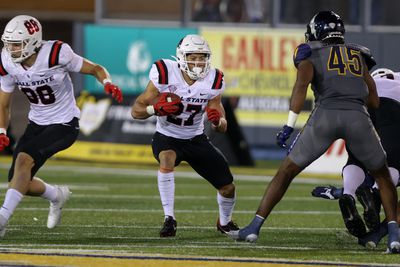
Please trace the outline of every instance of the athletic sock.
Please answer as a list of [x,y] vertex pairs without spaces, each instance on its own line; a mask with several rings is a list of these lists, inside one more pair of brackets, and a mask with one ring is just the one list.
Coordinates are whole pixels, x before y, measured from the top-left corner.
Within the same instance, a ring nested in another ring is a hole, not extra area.
[[388,231],[388,245],[389,247],[391,243],[395,241],[399,241],[399,226],[397,222],[395,221],[391,221],[387,223]]
[[392,181],[395,187],[399,184],[399,171],[396,169],[392,167],[389,167],[389,171],[391,176]]
[[255,231],[257,234],[258,235],[261,228],[265,220],[266,219],[261,216],[256,214],[256,215],[253,219],[251,223],[249,224],[248,228],[251,229],[255,230]]
[[58,192],[57,188],[54,186],[50,185],[46,183],[44,183],[45,187],[45,191],[41,196],[41,197],[50,201],[55,202],[57,200]]
[[170,216],[172,216],[175,220],[174,211],[174,195],[175,191],[174,174],[173,172],[165,173],[158,171],[158,187],[163,208],[165,217]]
[[9,220],[13,213],[16,208],[21,201],[23,197],[23,195],[18,191],[12,188],[11,188],[6,191],[5,199],[3,205],[0,209],[0,213],[5,219]]
[[217,200],[219,208],[219,221],[222,226],[224,226],[228,224],[231,220],[236,198],[236,196],[232,197],[234,198],[229,198],[223,197],[218,191],[217,196]]
[[355,165],[348,165],[343,168],[342,174],[343,176],[343,183],[344,187],[343,194],[347,194],[353,196],[353,198],[356,198],[355,193],[357,189],[363,182],[365,178],[365,174],[363,170],[359,167]]

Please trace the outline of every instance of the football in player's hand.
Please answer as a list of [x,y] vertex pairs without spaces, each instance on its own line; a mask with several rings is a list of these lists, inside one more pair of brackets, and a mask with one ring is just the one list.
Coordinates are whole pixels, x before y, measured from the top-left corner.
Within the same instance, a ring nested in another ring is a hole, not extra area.
[[159,102],[161,99],[162,101],[164,100],[169,103],[173,103],[180,102],[181,100],[180,96],[174,93],[169,92],[165,92],[160,94],[159,95],[155,100],[155,103]]
[[156,115],[160,116],[171,115],[179,115],[183,110],[183,105],[181,102],[181,98],[179,95],[169,92],[164,92],[154,99],[154,107],[156,114]]

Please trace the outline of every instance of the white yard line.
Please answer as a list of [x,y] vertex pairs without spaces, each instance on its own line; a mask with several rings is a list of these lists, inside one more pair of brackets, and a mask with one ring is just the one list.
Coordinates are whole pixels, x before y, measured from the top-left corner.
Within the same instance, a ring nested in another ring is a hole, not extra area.
[[118,249],[123,248],[179,248],[218,248],[220,249],[244,247],[251,247],[251,249],[271,249],[294,250],[314,250],[319,248],[303,247],[291,247],[281,246],[283,247],[276,246],[254,245],[256,244],[242,243],[236,242],[232,240],[230,245],[222,245],[218,242],[213,242],[211,246],[209,243],[203,245],[201,244],[181,244],[177,245],[169,244],[164,245],[144,244],[138,244],[120,245],[116,244],[110,245],[100,245],[90,244],[86,245],[82,244],[48,244],[44,245],[36,244],[2,244],[2,250],[8,248],[13,251],[15,251],[14,247],[15,248],[37,247],[46,248],[58,247],[65,248],[71,247],[73,248],[78,246],[82,248],[86,247],[91,248],[105,248],[109,249],[110,247]]
[[[77,194],[73,193],[72,196],[74,198],[97,199],[150,199],[159,200],[161,196],[157,195],[120,195],[122,194],[116,195],[110,195],[100,194],[102,195],[94,194]],[[213,200],[216,198],[215,195],[195,195],[191,196],[187,195],[182,196],[178,195],[174,199],[187,200]],[[311,197],[284,197],[282,201],[303,201],[308,202],[321,201],[325,201],[319,198]],[[243,200],[252,201],[254,200],[259,201],[261,198],[261,196],[240,196],[240,201],[245,201]],[[0,194],[0,196],[4,196],[4,194]],[[71,191],[74,188],[70,187]]]
[[[80,225],[62,224],[56,227],[59,228],[106,228],[129,229],[160,229],[160,226],[150,226],[128,225]],[[271,227],[267,225],[262,228],[262,232],[267,231],[286,231],[290,230],[293,231],[314,232],[319,231],[323,232],[330,231],[336,231],[345,230],[345,228],[334,228],[328,227],[324,228],[312,227]],[[12,231],[16,229],[23,228],[27,228],[43,227],[42,225],[20,224],[13,224],[9,226],[8,225],[7,229]],[[179,229],[191,230],[195,229],[210,230],[216,229],[216,226],[185,226],[180,225]],[[62,233],[44,232],[40,234],[48,235],[55,234],[68,234],[66,233]],[[151,237],[152,239],[156,239],[165,240],[164,238],[156,237]],[[144,237],[136,237],[140,239]],[[71,235],[74,233],[70,233]]]
[[[146,176],[157,177],[157,169],[147,170],[149,169],[135,169],[115,168],[101,167],[79,166],[46,166],[46,165],[41,168],[41,171],[62,172],[90,173],[108,175],[118,174],[119,175],[125,175],[131,177],[135,177],[139,176],[141,177]],[[323,184],[330,183],[336,184],[340,183],[340,180],[330,180],[318,178],[296,178],[292,181],[295,183],[312,184]],[[272,176],[262,175],[250,175],[234,174],[234,180],[258,181],[262,181],[269,182],[272,178]],[[195,172],[175,171],[175,177],[184,178],[203,179]],[[9,169],[9,164],[0,163],[0,168]]]
[[[159,213],[163,210],[159,209],[115,209],[93,208],[63,208],[63,211],[78,212],[118,212],[141,213]],[[338,211],[310,211],[288,210],[278,210],[271,213],[274,214],[279,214],[314,215],[337,215],[342,214]],[[48,208],[32,208],[22,207],[17,210],[24,211],[48,211]],[[246,210],[235,210],[234,213],[237,214],[254,214],[253,210],[248,211]],[[210,213],[215,214],[219,211],[216,209],[214,210],[196,210],[196,213]],[[181,210],[177,209],[179,210],[175,210],[175,213],[193,213],[193,210]]]

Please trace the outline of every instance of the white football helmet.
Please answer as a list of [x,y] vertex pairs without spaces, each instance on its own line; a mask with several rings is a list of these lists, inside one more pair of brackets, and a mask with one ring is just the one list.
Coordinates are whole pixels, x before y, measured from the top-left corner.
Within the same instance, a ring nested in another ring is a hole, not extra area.
[[385,68],[379,68],[377,69],[371,73],[371,76],[374,78],[380,77],[381,78],[394,79],[394,72],[392,70]]
[[[198,35],[187,35],[180,41],[177,47],[175,60],[177,61],[182,71],[186,72],[191,79],[196,80],[203,78],[206,76],[210,69],[211,63],[211,51],[207,42],[205,39]],[[187,54],[206,54],[206,58],[205,62],[201,61],[187,61]],[[187,63],[194,64],[194,68],[190,69]],[[199,64],[205,64],[204,67],[199,66]]]
[[[10,20],[6,26],[3,34],[1,38],[4,44],[5,48],[10,55],[13,62],[18,63],[23,61],[30,56],[38,51],[42,44],[42,27],[39,21],[35,18],[31,16],[25,15],[19,15]],[[12,49],[13,44],[21,44],[21,50],[16,51]],[[21,52],[19,56],[15,56],[19,52]]]

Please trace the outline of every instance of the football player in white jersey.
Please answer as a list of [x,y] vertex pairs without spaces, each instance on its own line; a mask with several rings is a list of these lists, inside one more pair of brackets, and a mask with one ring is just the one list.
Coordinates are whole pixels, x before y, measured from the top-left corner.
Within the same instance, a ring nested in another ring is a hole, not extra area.
[[6,193],[5,199],[0,211],[0,237],[4,236],[7,224],[11,216],[24,195],[39,196],[50,201],[50,207],[47,224],[47,228],[53,228],[59,224],[61,216],[61,209],[69,197],[70,193],[68,187],[47,184],[34,175],[48,158],[58,152],[71,146],[77,138],[79,131],[79,121],[80,112],[75,102],[73,86],[68,72],[77,72],[93,75],[96,79],[104,84],[105,91],[118,101],[122,102],[122,94],[120,89],[111,82],[110,76],[105,68],[86,59],[74,53],[70,46],[60,41],[42,41],[42,26],[36,18],[25,15],[19,15],[9,21],[1,38],[4,44],[0,59],[0,75],[1,79],[0,102],[0,151],[9,145],[9,139],[6,132],[9,123],[11,95],[16,87],[26,95],[30,103],[29,123],[23,135],[18,142],[14,152],[12,165],[9,172],[9,188]]
[[[194,170],[213,185],[217,190],[217,200],[219,207],[219,217],[217,221],[217,230],[223,233],[238,229],[237,225],[232,221],[232,214],[235,202],[235,187],[233,183],[233,178],[226,159],[219,150],[214,147],[204,133],[204,118],[203,114],[207,113],[207,118],[211,121],[213,130],[224,133],[227,128],[224,109],[221,103],[221,96],[225,88],[223,73],[219,70],[211,67],[211,51],[207,42],[200,35],[187,35],[178,43],[175,60],[164,59],[154,62],[149,75],[150,80],[145,90],[136,100],[132,108],[132,116],[136,119],[145,119],[153,115],[157,116],[156,132],[152,140],[153,155],[159,161],[158,186],[165,217],[164,224],[160,232],[161,237],[175,236],[177,227],[174,211],[174,193],[175,189],[174,174],[174,168],[183,160],[188,162]],[[179,96],[177,100],[168,101],[168,93],[173,93]],[[158,102],[154,103],[157,98]]]

